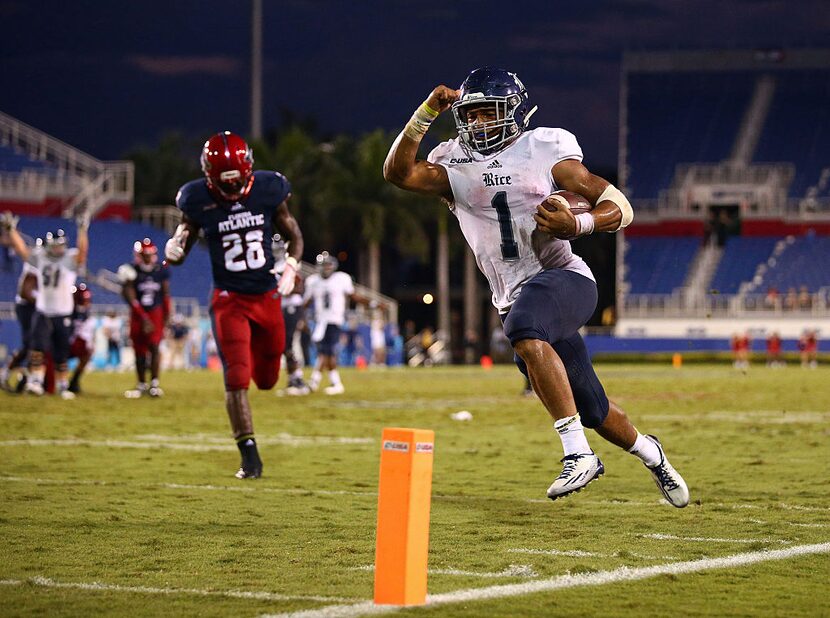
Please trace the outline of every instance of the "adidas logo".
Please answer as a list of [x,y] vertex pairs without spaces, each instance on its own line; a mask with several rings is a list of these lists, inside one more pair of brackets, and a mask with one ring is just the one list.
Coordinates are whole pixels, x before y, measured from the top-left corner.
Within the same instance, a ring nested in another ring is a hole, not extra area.
[[498,160],[494,160],[493,162],[488,165],[486,169],[498,169],[502,168],[502,166],[499,162]]
[[242,210],[244,208],[242,204],[238,203],[236,203],[232,206],[231,211],[232,212],[234,212]]

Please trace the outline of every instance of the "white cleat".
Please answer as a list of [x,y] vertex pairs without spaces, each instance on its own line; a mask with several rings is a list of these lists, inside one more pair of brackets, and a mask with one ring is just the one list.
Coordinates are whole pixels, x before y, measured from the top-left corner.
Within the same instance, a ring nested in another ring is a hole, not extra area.
[[652,474],[656,484],[667,501],[673,506],[678,508],[682,508],[688,505],[690,498],[688,488],[684,480],[668,461],[660,443],[656,436],[650,435],[646,435],[645,437],[655,443],[660,452],[661,460],[657,466],[651,467],[646,466]]
[[339,384],[329,386],[324,389],[325,395],[337,395],[342,394],[346,391],[342,383],[337,383]]
[[45,391],[43,385],[38,382],[29,380],[26,384],[24,388],[24,392],[37,396],[43,396]]
[[68,390],[64,390],[62,391],[61,391],[60,395],[63,400],[72,400],[76,399],[76,394]]
[[158,386],[151,386],[147,391],[150,397],[158,398],[164,396],[164,391]]
[[309,395],[311,391],[307,385],[301,386],[289,386],[284,390],[284,394],[290,396],[302,396]]
[[578,491],[600,476],[604,473],[604,467],[601,461],[594,453],[571,454],[564,457],[560,460],[564,465],[563,470],[547,491],[548,498],[555,500]]
[[143,396],[147,391],[147,385],[144,383],[138,383],[135,389],[127,390],[124,394],[125,398],[132,399],[137,399]]

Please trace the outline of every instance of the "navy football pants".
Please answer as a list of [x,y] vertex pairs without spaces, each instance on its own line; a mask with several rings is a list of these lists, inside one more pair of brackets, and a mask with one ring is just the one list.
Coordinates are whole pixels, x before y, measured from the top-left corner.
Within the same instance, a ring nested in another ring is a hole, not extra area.
[[[594,428],[602,425],[608,413],[609,404],[606,394],[592,366],[588,352],[578,330],[589,320],[595,309],[597,301],[597,288],[593,281],[575,272],[558,269],[544,270],[531,279],[522,289],[518,298],[503,319],[505,333],[513,346],[521,340],[534,339],[548,342],[558,354],[564,365],[582,423],[585,427]],[[523,360],[514,354],[514,360],[522,373],[527,376],[527,368]]]

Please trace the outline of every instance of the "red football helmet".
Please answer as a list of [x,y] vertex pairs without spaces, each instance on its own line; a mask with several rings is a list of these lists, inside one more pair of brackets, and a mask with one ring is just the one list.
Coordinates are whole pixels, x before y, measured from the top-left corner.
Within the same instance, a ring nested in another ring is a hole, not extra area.
[[73,297],[75,307],[86,307],[91,303],[92,293],[85,283],[80,283],[74,288]]
[[239,136],[228,131],[224,131],[213,136],[205,142],[200,159],[202,169],[205,175],[208,187],[214,195],[225,201],[235,202],[246,196],[250,189],[253,181],[253,153],[248,144]]
[[158,250],[156,246],[150,238],[145,237],[143,240],[134,242],[134,256],[135,262],[142,270],[149,271],[155,267],[158,259]]

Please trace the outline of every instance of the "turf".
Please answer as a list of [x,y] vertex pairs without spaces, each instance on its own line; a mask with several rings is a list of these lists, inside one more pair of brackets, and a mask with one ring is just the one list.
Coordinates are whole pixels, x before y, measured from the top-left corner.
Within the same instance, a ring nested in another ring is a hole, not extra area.
[[[597,367],[611,397],[622,405],[641,430],[659,435],[671,459],[690,484],[693,504],[680,511],[663,503],[648,473],[639,462],[592,434],[588,437],[606,465],[606,475],[581,493],[553,503],[545,499],[545,490],[560,469],[561,447],[538,400],[520,397],[521,381],[510,367],[343,372],[346,395],[291,398],[251,391],[255,422],[265,466],[265,478],[241,483],[231,477],[240,459],[227,430],[220,376],[209,372],[166,374],[163,400],[125,400],[120,394],[131,385],[131,375],[94,374],[85,378],[86,393],[76,401],[0,396],[0,437],[4,464],[0,484],[0,615],[258,616],[371,599],[380,429],[386,426],[414,426],[436,430],[430,561],[430,594],[574,574],[662,564],[830,541],[830,370],[753,368],[746,376],[724,365],[671,367],[603,364]],[[672,616],[830,616],[830,555],[825,553],[750,566],[407,610],[403,613],[448,616]],[[470,410],[472,422],[451,421],[450,413]],[[82,589],[73,585],[97,583],[105,589]],[[271,593],[247,598],[234,592]]]

